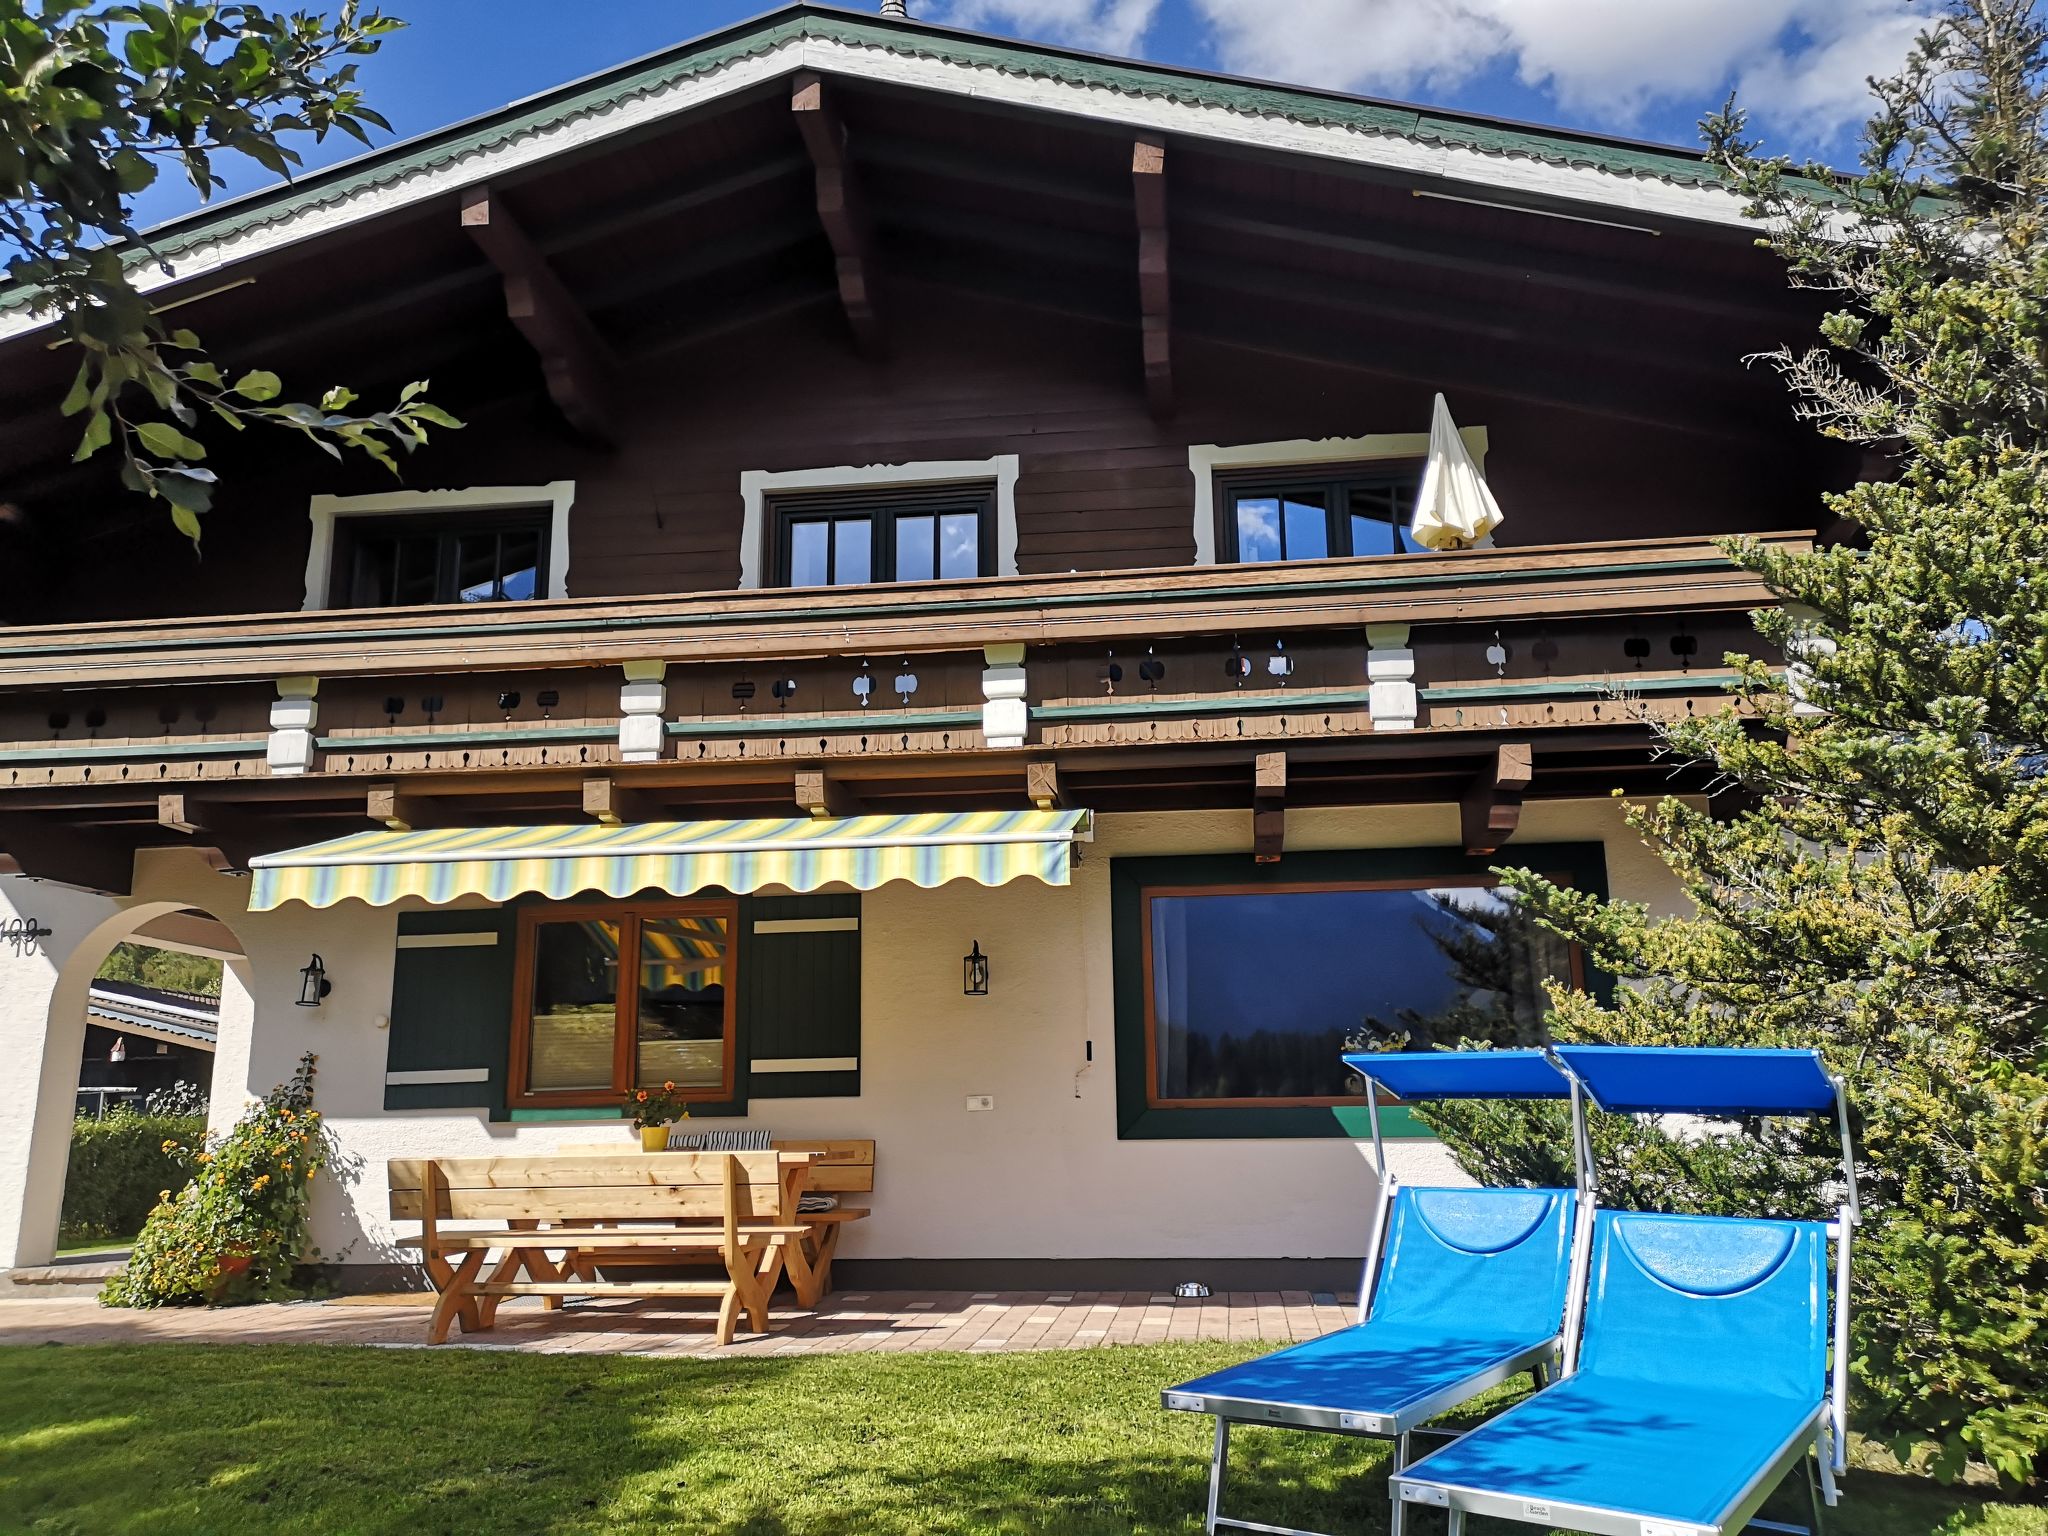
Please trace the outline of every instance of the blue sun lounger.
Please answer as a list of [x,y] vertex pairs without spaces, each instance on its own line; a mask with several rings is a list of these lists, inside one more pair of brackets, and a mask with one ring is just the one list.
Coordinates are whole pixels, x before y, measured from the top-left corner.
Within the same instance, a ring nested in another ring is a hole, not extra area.
[[[1227,1516],[1220,1511],[1232,1423],[1254,1423],[1393,1440],[1396,1468],[1406,1463],[1409,1436],[1423,1423],[1523,1370],[1555,1368],[1584,1224],[1573,1218],[1584,1205],[1572,1190],[1406,1188],[1389,1176],[1379,1135],[1378,1087],[1408,1098],[1576,1098],[1574,1086],[1538,1050],[1471,1053],[1391,1053],[1345,1057],[1366,1079],[1380,1179],[1380,1201],[1361,1284],[1358,1324],[1163,1392],[1164,1407],[1216,1416],[1206,1527],[1313,1536],[1290,1528]],[[1393,1530],[1398,1534],[1403,1507],[1392,1507]]]
[[[1605,1536],[1720,1536],[1745,1529],[1805,1530],[1752,1518],[1786,1473],[1806,1462],[1817,1530],[1822,1496],[1832,1505],[1844,1455],[1847,1266],[1856,1205],[1841,1091],[1811,1052],[1657,1050],[1560,1046],[1556,1052],[1595,1103],[1608,1110],[1735,1115],[1807,1113],[1832,1115],[1842,1125],[1848,1196],[1834,1223],[1599,1211],[1596,1216],[1582,1342],[1567,1339],[1567,1375],[1536,1395],[1391,1477],[1397,1502],[1446,1508],[1454,1536],[1471,1513]],[[1828,1243],[1835,1241],[1835,1308],[1830,1332]]]

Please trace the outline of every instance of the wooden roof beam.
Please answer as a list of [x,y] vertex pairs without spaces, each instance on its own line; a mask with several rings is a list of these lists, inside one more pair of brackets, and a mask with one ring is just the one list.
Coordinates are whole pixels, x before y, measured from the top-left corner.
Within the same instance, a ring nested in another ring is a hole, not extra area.
[[1166,146],[1163,137],[1148,134],[1138,136],[1133,145],[1132,176],[1138,235],[1138,282],[1141,322],[1141,350],[1148,403],[1154,418],[1164,420],[1173,410],[1169,246],[1167,219]]
[[1285,752],[1258,753],[1254,760],[1253,822],[1255,863],[1279,863],[1284,851],[1285,827],[1285,806],[1287,791],[1287,758]]
[[1061,809],[1063,804],[1056,764],[1049,762],[1027,764],[1027,795],[1035,809],[1046,811]]
[[804,770],[796,773],[794,781],[794,798],[799,808],[807,815],[819,819],[852,816],[860,813],[860,800],[844,782],[820,770]]
[[390,830],[401,832],[433,827],[441,824],[429,797],[404,790],[395,784],[373,785],[366,792],[366,811],[367,819]]
[[114,895],[128,895],[133,887],[134,845],[108,830],[87,828],[21,813],[0,813],[0,875],[17,875]]
[[859,349],[869,356],[879,355],[883,348],[883,333],[873,294],[874,243],[864,200],[849,154],[847,130],[826,93],[822,79],[812,71],[799,71],[792,79],[791,111],[815,169],[817,211],[834,253],[839,296]]
[[585,438],[607,448],[614,444],[616,365],[609,349],[536,245],[489,185],[470,188],[462,198],[460,225],[502,276],[508,316],[540,356],[548,392],[571,425]]
[[654,815],[649,797],[642,792],[622,785],[611,776],[594,776],[583,780],[581,788],[581,800],[584,813],[599,822],[608,825],[624,825],[659,819]]
[[1468,855],[1490,855],[1506,843],[1517,829],[1523,800],[1533,780],[1533,751],[1529,742],[1508,743],[1497,746],[1468,786],[1460,802],[1462,839]]

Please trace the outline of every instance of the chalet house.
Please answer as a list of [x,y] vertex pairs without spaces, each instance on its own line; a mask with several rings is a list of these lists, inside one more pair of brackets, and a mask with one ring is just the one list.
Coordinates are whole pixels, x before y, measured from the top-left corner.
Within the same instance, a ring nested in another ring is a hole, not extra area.
[[[228,958],[213,1082],[218,1122],[318,1052],[321,1103],[363,1177],[320,1189],[317,1240],[363,1282],[405,1257],[384,1214],[384,1160],[634,1140],[618,1105],[636,1083],[678,1081],[700,1128],[877,1141],[872,1217],[847,1231],[840,1276],[873,1284],[1333,1284],[1356,1274],[1373,1194],[1347,1040],[1505,1035],[1538,1016],[1546,976],[1602,983],[1491,889],[1504,861],[1662,908],[1680,893],[1623,824],[1622,795],[1707,792],[1654,755],[1653,719],[1726,708],[1724,652],[1758,646],[1745,614],[1766,595],[1717,551],[1722,534],[1810,540],[1820,493],[1854,477],[1742,357],[1811,334],[1815,319],[1713,171],[1691,152],[1100,57],[806,2],[163,227],[146,281],[228,368],[272,368],[301,396],[342,381],[376,401],[418,378],[462,422],[390,474],[279,433],[212,434],[222,491],[196,556],[158,504],[126,494],[56,410],[75,364],[18,292],[0,298],[0,972],[0,1266],[50,1253],[92,970],[114,941],[199,923]],[[1474,548],[1425,549],[1412,533],[1440,395],[1504,517]],[[1396,1112],[1390,1160],[1405,1178],[1456,1177],[1424,1127]]]

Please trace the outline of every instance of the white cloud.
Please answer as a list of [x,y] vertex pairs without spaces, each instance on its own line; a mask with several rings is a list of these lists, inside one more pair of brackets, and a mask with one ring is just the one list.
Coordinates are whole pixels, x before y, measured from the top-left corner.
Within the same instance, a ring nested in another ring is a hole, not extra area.
[[[1869,114],[1865,77],[1890,71],[1901,61],[1926,12],[1911,0],[1180,0],[1205,27],[1216,60],[1227,71],[1301,84],[1425,99],[1441,96],[1490,71],[1506,68],[1577,121],[1626,132],[1657,106],[1714,104],[1733,85],[1773,137],[1823,144]],[[1164,0],[954,0],[925,12],[931,19],[1126,55],[1140,53],[1154,32]]]
[[[962,27],[1006,32],[1112,54],[1134,55],[1156,14],[1161,0],[955,0],[941,11],[928,15],[928,19]],[[923,10],[913,7],[915,15],[927,16]]]
[[1759,119],[1825,138],[1867,114],[1866,75],[1888,71],[1901,60],[1921,19],[1906,0],[1189,0],[1213,30],[1218,58],[1231,71],[1337,88],[1407,95],[1439,93],[1503,65],[1575,115],[1616,128],[1627,128],[1658,103],[1700,103],[1738,85]]

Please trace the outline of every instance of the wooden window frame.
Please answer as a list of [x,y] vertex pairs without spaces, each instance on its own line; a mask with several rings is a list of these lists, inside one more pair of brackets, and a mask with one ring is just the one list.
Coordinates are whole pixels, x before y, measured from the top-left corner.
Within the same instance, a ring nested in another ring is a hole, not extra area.
[[896,522],[903,518],[966,510],[970,502],[977,517],[977,578],[995,575],[997,557],[999,486],[995,481],[970,480],[951,484],[924,484],[890,487],[852,487],[842,490],[776,492],[767,497],[766,510],[772,554],[771,586],[785,589],[791,586],[793,528],[800,522],[869,519],[871,527],[869,581],[848,586],[898,585],[921,586],[934,581],[969,579],[936,575],[932,577],[902,582],[895,576]]
[[[1163,1098],[1159,1094],[1152,904],[1155,896],[1182,897],[1295,894],[1393,890],[1410,891],[1455,888],[1498,890],[1502,882],[1483,873],[1464,873],[1385,880],[1322,880],[1143,886],[1139,894],[1145,1108],[1151,1110],[1328,1108],[1359,1106],[1363,1100],[1351,1095],[1206,1098]],[[1570,986],[1580,991],[1586,986],[1586,971],[1582,947],[1573,942],[1568,945]],[[1554,874],[1548,877],[1565,886],[1572,883],[1568,875]],[[1398,1105],[1399,1099],[1388,1094],[1381,1099],[1383,1105]]]
[[[1215,538],[1219,563],[1244,563],[1238,541],[1235,500],[1246,495],[1269,494],[1279,498],[1289,491],[1314,491],[1326,495],[1326,556],[1304,558],[1387,558],[1413,552],[1396,549],[1385,554],[1354,555],[1351,545],[1348,491],[1360,485],[1382,487],[1420,481],[1426,459],[1405,457],[1337,463],[1278,464],[1235,467],[1213,471]],[[1284,518],[1282,522],[1283,557],[1260,565],[1295,563],[1284,554]]]
[[[637,1039],[637,975],[629,994],[625,954],[638,957],[642,920],[675,916],[715,916],[725,918],[728,943],[725,963],[722,1082],[715,1088],[684,1089],[678,1096],[692,1103],[725,1103],[733,1100],[737,1078],[740,925],[739,902],[731,897],[650,902],[576,902],[535,904],[520,908],[516,932],[512,1029],[506,1104],[513,1109],[573,1108],[620,1105],[632,1085]],[[530,1082],[537,930],[542,924],[606,919],[620,922],[620,984],[615,1000],[612,1089],[532,1090]]]
[[439,588],[450,576],[450,565],[457,542],[465,534],[532,532],[538,539],[534,597],[518,601],[544,601],[550,593],[554,517],[549,504],[537,503],[522,506],[408,513],[365,514],[335,519],[326,608],[331,611],[360,611],[369,606],[354,603],[359,554],[367,538],[434,536],[438,542],[435,596],[429,602],[396,606],[417,607],[463,603],[459,595],[442,597]]

